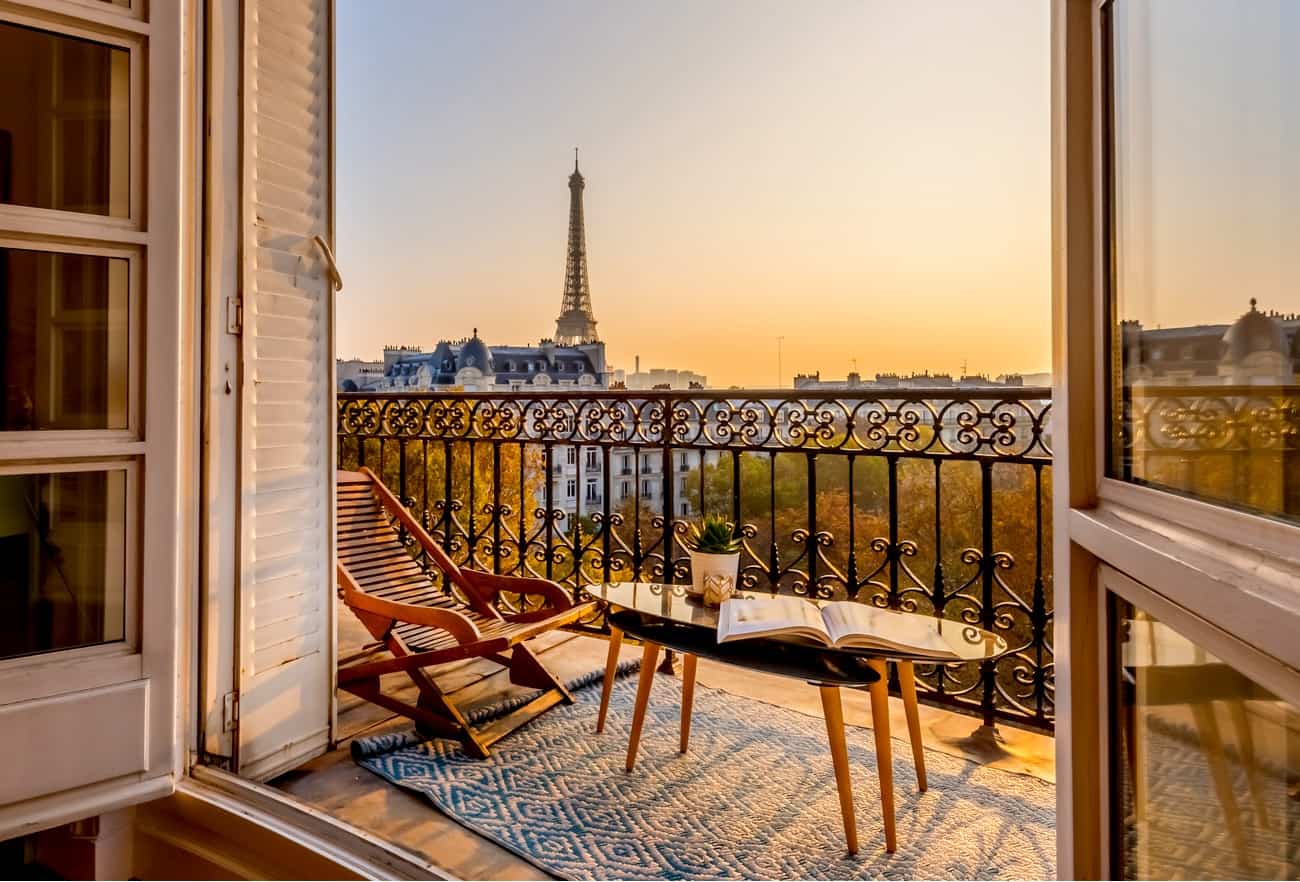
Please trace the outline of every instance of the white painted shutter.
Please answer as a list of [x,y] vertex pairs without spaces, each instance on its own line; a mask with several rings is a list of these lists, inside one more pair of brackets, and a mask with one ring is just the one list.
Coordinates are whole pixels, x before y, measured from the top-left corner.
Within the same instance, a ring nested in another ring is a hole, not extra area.
[[333,640],[333,290],[314,237],[332,238],[330,0],[245,0],[244,64],[243,345],[238,763],[241,774],[264,780],[324,750],[331,736],[334,661]]

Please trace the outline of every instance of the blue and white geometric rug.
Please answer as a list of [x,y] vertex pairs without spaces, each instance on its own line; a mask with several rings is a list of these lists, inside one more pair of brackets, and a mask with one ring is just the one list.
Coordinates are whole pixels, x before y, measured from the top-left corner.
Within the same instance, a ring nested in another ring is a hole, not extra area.
[[1055,787],[1036,778],[988,768],[935,751],[926,751],[929,792],[917,793],[908,742],[894,740],[894,767],[898,852],[889,856],[884,845],[872,733],[859,727],[847,726],[860,847],[857,857],[847,855],[824,721],[797,712],[697,685],[689,753],[678,754],[680,680],[657,674],[634,773],[623,770],[637,678],[629,676],[616,682],[604,735],[593,734],[600,688],[577,689],[574,706],[559,705],[496,744],[488,760],[467,757],[456,742],[423,739],[414,733],[376,736],[354,742],[353,755],[361,766],[429,799],[439,810],[557,877],[576,879],[842,879],[1055,878]]

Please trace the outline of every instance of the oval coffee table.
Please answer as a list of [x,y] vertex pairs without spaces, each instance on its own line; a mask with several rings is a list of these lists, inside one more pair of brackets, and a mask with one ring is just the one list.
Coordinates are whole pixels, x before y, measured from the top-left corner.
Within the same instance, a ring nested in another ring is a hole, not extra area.
[[[897,664],[920,789],[926,788],[913,662],[947,662],[932,655],[841,650],[776,638],[757,638],[719,644],[716,639],[719,610],[703,606],[684,586],[656,583],[610,583],[586,586],[586,593],[604,606],[611,634],[596,732],[603,731],[623,634],[643,641],[644,649],[626,761],[627,772],[633,771],[660,648],[676,650],[684,655],[680,750],[687,751],[696,666],[698,657],[807,682],[819,687],[849,853],[857,854],[858,844],[839,687],[865,687],[869,690],[887,852],[896,851],[891,745],[889,730],[887,660]],[[938,632],[960,662],[991,659],[1007,651],[1003,638],[968,624],[898,612],[923,619]],[[753,598],[777,596],[763,592],[741,592],[736,596]]]

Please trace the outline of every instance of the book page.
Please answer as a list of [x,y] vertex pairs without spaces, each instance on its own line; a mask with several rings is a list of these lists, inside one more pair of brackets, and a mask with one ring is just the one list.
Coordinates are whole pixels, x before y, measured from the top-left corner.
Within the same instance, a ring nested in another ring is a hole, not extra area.
[[822,616],[833,645],[885,649],[949,658],[957,656],[937,627],[937,621],[924,616],[910,615],[882,609],[854,601],[841,601],[827,604],[822,608]]
[[731,598],[723,602],[719,615],[718,642],[764,636],[799,636],[825,643],[830,643],[819,609],[807,600],[795,597],[773,598]]

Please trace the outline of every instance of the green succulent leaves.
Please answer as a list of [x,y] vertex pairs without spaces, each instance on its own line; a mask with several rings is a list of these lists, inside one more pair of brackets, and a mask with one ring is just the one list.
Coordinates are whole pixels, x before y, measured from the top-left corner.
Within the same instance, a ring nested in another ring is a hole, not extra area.
[[732,526],[722,515],[705,515],[698,525],[690,524],[691,535],[685,539],[686,546],[693,551],[706,554],[731,554],[741,551],[741,539],[735,533]]

